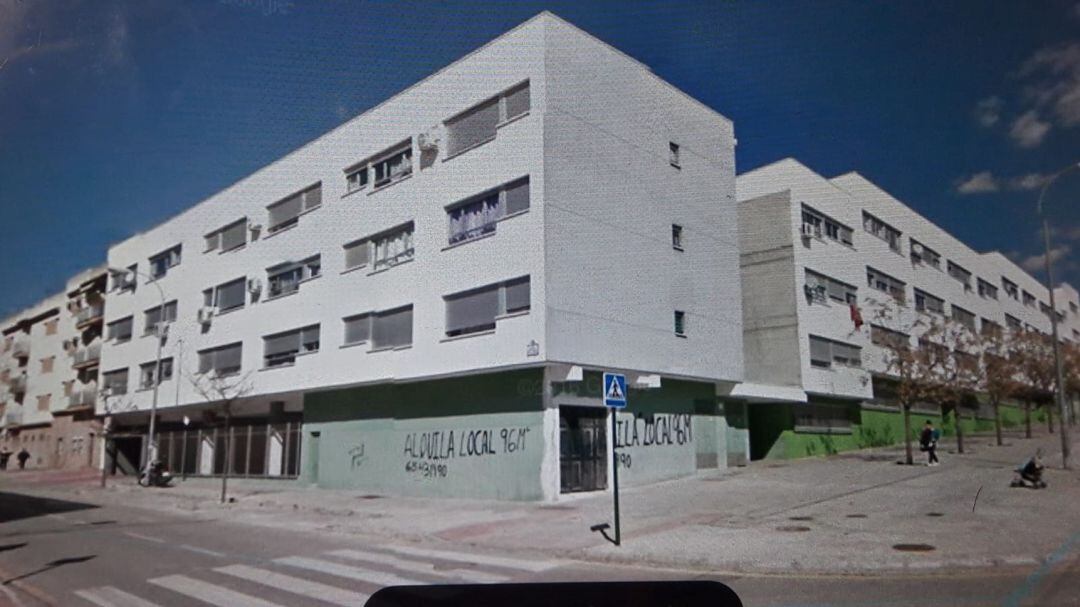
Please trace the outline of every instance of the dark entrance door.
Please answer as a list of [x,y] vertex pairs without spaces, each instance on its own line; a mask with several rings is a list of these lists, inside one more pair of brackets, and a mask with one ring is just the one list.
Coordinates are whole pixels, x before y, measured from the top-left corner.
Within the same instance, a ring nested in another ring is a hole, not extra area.
[[560,406],[560,461],[561,493],[601,490],[606,488],[607,470],[606,410],[601,408],[573,406]]

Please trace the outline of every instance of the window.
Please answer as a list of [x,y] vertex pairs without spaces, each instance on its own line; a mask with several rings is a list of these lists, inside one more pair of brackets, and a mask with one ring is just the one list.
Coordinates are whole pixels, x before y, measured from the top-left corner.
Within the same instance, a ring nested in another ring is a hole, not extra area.
[[58,327],[58,319],[54,319],[48,321],[44,323],[45,335],[53,335],[57,333]]
[[958,281],[963,285],[965,290],[969,291],[972,289],[971,280],[972,275],[971,272],[951,261],[947,261],[947,271],[949,275]]
[[447,208],[447,213],[449,224],[449,245],[463,242],[496,232],[496,223],[502,219],[528,210],[530,205],[529,196],[529,178],[526,177]]
[[981,320],[981,334],[988,336],[1001,336],[1003,332],[1001,324],[984,317]]
[[680,153],[680,146],[673,142],[669,142],[669,163],[674,167],[679,168],[680,166],[679,151]]
[[1003,277],[1002,278],[1002,286],[1007,295],[1011,298],[1015,300],[1019,300],[1019,290],[1017,284]]
[[412,345],[412,332],[413,306],[409,305],[398,309],[375,313],[372,317],[372,326],[371,330],[373,350],[379,350],[406,347]]
[[901,238],[902,232],[896,229],[874,216],[864,211],[863,214],[863,220],[864,230],[869,233],[888,243],[890,248],[897,253],[901,253]]
[[672,224],[672,245],[675,250],[683,251],[683,227],[680,225]]
[[952,306],[952,318],[964,326],[973,331],[976,331],[976,318],[973,313],[953,304]]
[[1036,297],[1030,293],[1025,290],[1023,292],[1023,305],[1030,307],[1035,307],[1036,301]]
[[931,354],[932,358],[938,361],[943,361],[948,360],[950,352],[949,348],[944,345],[931,341],[925,338],[920,338],[918,341],[919,348]]
[[445,122],[448,140],[446,157],[451,157],[494,139],[499,125],[527,113],[530,108],[530,99],[529,82],[527,81],[493,98],[487,100],[450,119]]
[[107,324],[107,339],[113,340],[118,343],[126,342],[131,339],[133,331],[133,317],[129,316]]
[[853,242],[853,233],[852,229],[803,203],[802,208],[803,234],[820,238],[824,235],[830,239],[851,246]]
[[867,266],[867,281],[870,288],[889,294],[889,295],[902,304],[905,300],[905,292],[906,283]]
[[530,307],[530,276],[519,278],[444,297],[446,308],[446,335],[450,337],[494,330],[499,317],[528,311]]
[[395,266],[414,257],[414,247],[413,242],[414,226],[413,221],[377,235],[370,237],[345,245],[345,265],[347,270],[365,266],[373,259],[373,270],[377,271]]
[[157,306],[149,309],[144,312],[144,335],[151,335],[157,333],[157,326],[159,322],[170,323],[175,322],[177,317],[177,301],[166,302],[163,306]]
[[51,398],[51,394],[46,394],[37,396],[37,411],[48,411],[50,406]]
[[1006,321],[1006,325],[1010,331],[1021,331],[1023,328],[1022,322],[1017,318],[1013,316],[1006,314],[1005,317]]
[[320,326],[317,324],[302,328],[264,337],[264,367],[269,368],[286,365],[290,365],[295,362],[297,355],[302,354],[318,352],[320,345]]
[[55,356],[51,356],[41,359],[41,373],[44,374],[50,373],[53,371],[55,360]]
[[222,253],[236,249],[245,245],[246,241],[247,219],[242,217],[242,219],[221,228],[205,236],[206,252],[217,250]]
[[128,390],[128,369],[124,368],[103,373],[102,376],[104,390],[105,388],[111,396],[126,395]]
[[856,346],[816,336],[810,334],[809,339],[811,365],[823,368],[831,368],[834,364],[843,366],[856,367],[861,367],[861,348]]
[[913,263],[920,264],[924,264],[940,270],[941,268],[941,256],[935,251],[912,238],[910,240],[910,255]]
[[813,432],[830,431],[850,431],[852,423],[848,407],[833,405],[807,404],[800,404],[793,407],[795,431]]
[[944,300],[918,289],[914,289],[915,309],[922,312],[927,312],[944,315]]
[[1073,302],[1069,302],[1069,304],[1070,312],[1075,315],[1079,313],[1080,313],[1080,308],[1077,303]]
[[242,344],[238,342],[228,345],[199,351],[199,373],[213,373],[217,375],[227,375],[237,373],[241,370]]
[[997,287],[986,281],[980,278],[977,281],[977,288],[978,294],[982,297],[997,300],[998,298],[998,291]]
[[408,346],[412,344],[412,305],[383,312],[360,314],[343,319],[345,333],[344,340],[344,345],[354,345],[371,341],[374,350],[389,349]]
[[904,333],[876,325],[871,325],[871,343],[880,346],[895,349],[899,349],[910,345],[910,336]]
[[164,277],[170,268],[180,265],[182,245],[177,245],[165,251],[149,258],[150,273],[152,278],[157,279]]
[[355,192],[365,188],[373,180],[375,187],[381,187],[403,179],[411,175],[413,170],[412,159],[412,140],[411,138],[345,169],[347,193]]
[[[157,361],[153,361],[140,365],[140,381],[139,383],[140,389],[149,389],[154,387],[155,383],[155,375],[154,371]],[[173,375],[173,358],[163,358],[161,361],[161,378],[159,383],[172,379]]]
[[686,336],[686,312],[679,310],[674,310],[674,331],[677,336]]
[[829,299],[846,304],[857,303],[857,288],[806,268],[805,273],[806,278],[805,291],[809,299],[821,303],[826,303]]
[[216,308],[218,313],[241,308],[245,305],[246,278],[238,278],[204,291],[204,305],[208,307],[212,307]]
[[298,219],[301,214],[319,207],[322,201],[321,190],[321,181],[313,186],[268,206],[268,232],[273,233],[298,223]]
[[138,263],[128,266],[127,272],[110,272],[112,284],[112,290],[121,292],[126,291],[134,292],[136,290],[137,282],[136,278],[138,269]]
[[353,345],[368,342],[371,336],[371,314],[361,314],[343,319],[344,327],[344,345]]
[[267,269],[269,288],[268,297],[273,298],[298,291],[301,283],[321,275],[321,255],[316,255],[300,262],[290,262]]

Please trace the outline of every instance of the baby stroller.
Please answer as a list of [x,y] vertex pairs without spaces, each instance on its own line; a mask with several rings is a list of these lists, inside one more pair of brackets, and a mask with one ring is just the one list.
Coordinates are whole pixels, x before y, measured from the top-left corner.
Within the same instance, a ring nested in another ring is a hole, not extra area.
[[1029,486],[1036,489],[1046,488],[1047,484],[1042,480],[1042,476],[1044,468],[1042,461],[1042,453],[1040,449],[1033,458],[1030,459],[1022,466],[1015,470],[1016,474],[1010,485],[1012,487],[1025,487]]

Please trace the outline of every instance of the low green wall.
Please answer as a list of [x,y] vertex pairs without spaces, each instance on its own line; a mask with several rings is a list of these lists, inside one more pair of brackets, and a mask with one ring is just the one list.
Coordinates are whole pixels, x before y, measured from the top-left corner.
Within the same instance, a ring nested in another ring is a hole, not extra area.
[[314,393],[305,396],[305,478],[321,487],[354,489],[398,495],[529,500],[542,499],[541,465],[544,449],[542,401],[536,387],[542,379],[541,371],[524,371],[406,384],[396,384]]
[[[828,455],[851,450],[903,444],[903,417],[901,412],[862,408],[859,414],[859,423],[852,425],[850,433],[826,433],[795,431],[792,426],[790,408],[786,417],[783,410],[774,408],[767,415],[755,417],[755,421],[760,420],[787,425],[786,427],[758,430],[756,436],[776,436],[762,459],[791,459],[812,456]],[[955,436],[955,424],[951,415],[943,420],[941,415],[918,412],[911,412],[911,427],[914,441],[926,420],[931,420],[944,436]],[[1023,424],[1023,410],[1015,406],[1002,405],[1000,409],[1003,427],[1015,427]],[[989,419],[972,419],[970,415],[962,420],[965,434],[994,431],[994,421]],[[796,407],[799,405],[783,405],[780,407]]]

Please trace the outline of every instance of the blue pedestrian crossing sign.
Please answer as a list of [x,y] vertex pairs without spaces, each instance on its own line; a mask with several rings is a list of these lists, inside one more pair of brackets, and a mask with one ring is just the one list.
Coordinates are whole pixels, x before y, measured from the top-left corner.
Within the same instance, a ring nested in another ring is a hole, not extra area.
[[627,405],[626,379],[624,375],[612,373],[603,373],[603,386],[604,402],[605,406],[612,408],[625,408]]

